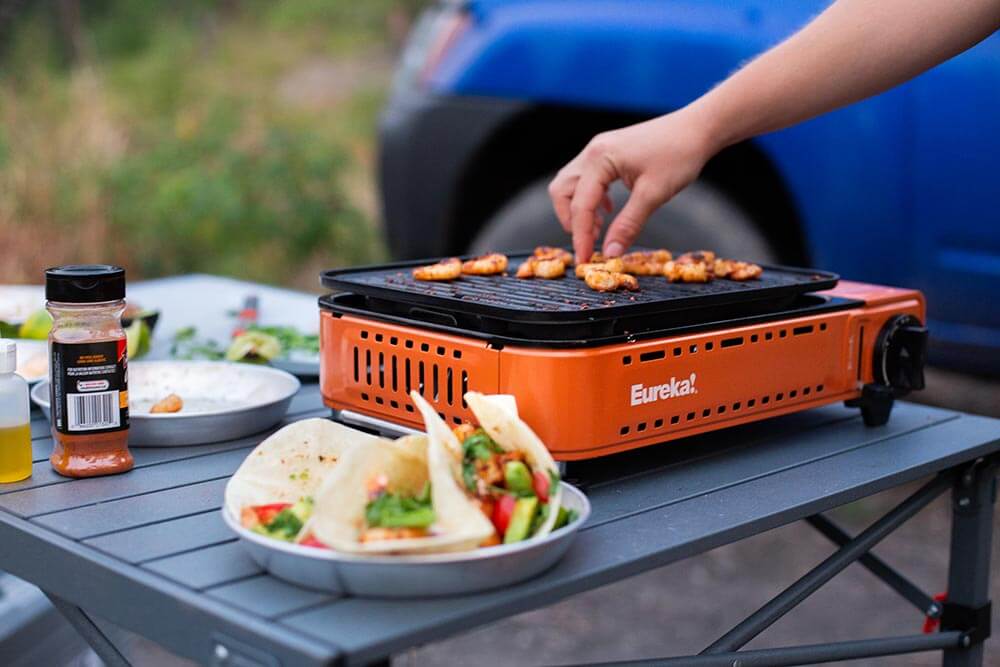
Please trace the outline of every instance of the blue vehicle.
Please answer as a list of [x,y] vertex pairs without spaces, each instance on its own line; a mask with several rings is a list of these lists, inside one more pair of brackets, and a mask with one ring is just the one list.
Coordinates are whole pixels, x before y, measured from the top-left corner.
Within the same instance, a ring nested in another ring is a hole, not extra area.
[[[829,3],[815,0],[787,3],[740,0],[473,0],[440,4],[423,14],[405,50],[381,125],[380,179],[387,232],[393,254],[404,259],[492,249],[526,248],[543,243],[568,243],[550,208],[546,183],[593,135],[682,107],[750,58],[787,36]],[[698,181],[658,212],[645,229],[640,244],[678,248],[712,247],[723,253],[770,262],[823,267],[851,279],[920,288],[928,298],[933,361],[985,373],[1000,373],[1000,110],[1000,37],[998,33],[968,52],[895,90],[788,130],[767,135],[727,149],[709,163]],[[618,188],[612,196],[619,207],[627,194]]]

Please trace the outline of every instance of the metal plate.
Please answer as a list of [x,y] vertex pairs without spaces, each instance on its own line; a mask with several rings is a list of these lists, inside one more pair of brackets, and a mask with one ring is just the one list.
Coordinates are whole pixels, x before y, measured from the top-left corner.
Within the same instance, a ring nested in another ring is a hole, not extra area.
[[[292,399],[300,387],[300,382],[287,372],[265,366],[207,361],[150,361],[129,363],[130,424],[128,445],[136,447],[163,447],[191,445],[231,440],[263,431],[280,421],[284,416]],[[177,393],[185,402],[184,408],[180,412],[171,414],[149,414],[149,407],[170,393]],[[47,381],[34,386],[31,393],[32,399],[49,418],[49,385]]]
[[258,564],[273,575],[286,581],[309,588],[337,594],[382,598],[423,598],[466,594],[504,587],[536,576],[555,564],[567,551],[581,526],[585,523],[591,512],[590,502],[579,489],[563,481],[563,505],[579,513],[576,521],[542,538],[532,539],[517,544],[488,547],[465,552],[423,555],[375,556],[357,556],[281,542],[247,530],[223,508],[223,518]]
[[276,358],[269,361],[270,366],[290,373],[298,377],[307,378],[313,378],[318,377],[320,370],[320,359],[319,355],[313,355],[292,355],[285,357]]

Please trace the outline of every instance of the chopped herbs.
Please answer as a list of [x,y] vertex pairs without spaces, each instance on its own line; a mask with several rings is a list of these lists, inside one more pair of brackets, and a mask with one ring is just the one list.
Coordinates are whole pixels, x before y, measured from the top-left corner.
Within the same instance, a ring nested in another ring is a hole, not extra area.
[[499,454],[503,452],[502,448],[490,438],[483,429],[478,429],[462,442],[463,452],[463,458],[467,460],[470,459],[489,460],[493,454]]
[[384,493],[368,503],[365,509],[365,517],[368,527],[399,528],[427,528],[434,523],[436,516],[430,501],[430,484],[426,484],[418,496],[411,496],[389,493]]

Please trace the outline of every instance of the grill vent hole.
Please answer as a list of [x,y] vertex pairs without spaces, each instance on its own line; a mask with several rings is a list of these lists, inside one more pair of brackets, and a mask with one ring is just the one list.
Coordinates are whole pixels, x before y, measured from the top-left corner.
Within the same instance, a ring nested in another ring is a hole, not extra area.
[[720,342],[720,347],[725,348],[743,345],[745,339],[741,336],[737,336],[739,337],[735,337],[724,339]]
[[793,328],[793,335],[798,336],[812,333],[814,331],[814,327],[811,325],[806,325]]
[[661,418],[654,420],[654,428],[660,428],[663,426],[664,420]]
[[673,415],[670,420],[670,424],[674,425],[678,424],[680,420],[680,415]]
[[665,357],[665,350],[658,350],[642,353],[639,358],[641,362],[647,362],[662,359]]
[[629,355],[625,355],[622,359],[623,366],[624,365],[630,365],[632,362],[632,357]]

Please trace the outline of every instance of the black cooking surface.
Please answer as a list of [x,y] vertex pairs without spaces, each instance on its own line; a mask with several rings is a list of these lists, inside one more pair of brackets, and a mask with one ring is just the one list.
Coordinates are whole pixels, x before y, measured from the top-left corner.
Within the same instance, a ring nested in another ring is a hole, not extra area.
[[463,276],[451,282],[428,282],[414,280],[412,268],[434,262],[430,260],[330,271],[322,274],[322,284],[331,289],[372,297],[374,306],[394,302],[441,313],[463,314],[474,313],[504,320],[539,323],[543,322],[590,321],[756,301],[787,302],[800,294],[828,289],[836,285],[839,276],[832,273],[784,267],[765,266],[760,280],[741,282],[719,279],[703,284],[671,283],[659,276],[639,277],[640,291],[601,293],[592,290],[568,268],[566,277],[553,280],[515,278],[514,273],[527,254],[511,255],[508,276]]

